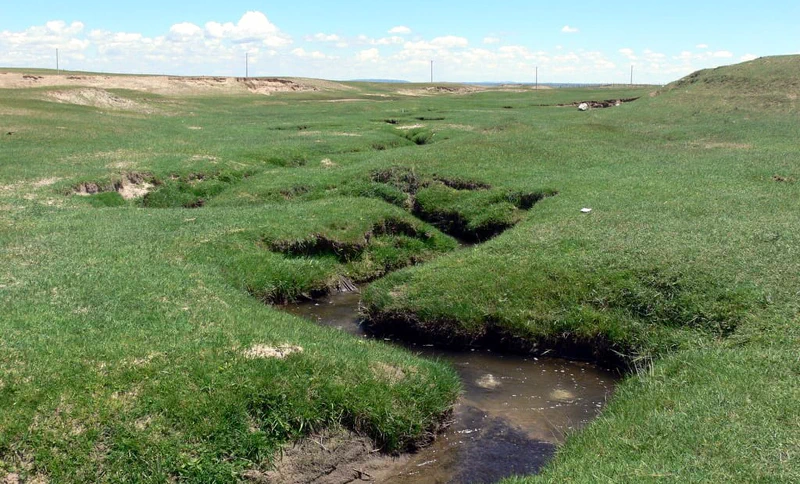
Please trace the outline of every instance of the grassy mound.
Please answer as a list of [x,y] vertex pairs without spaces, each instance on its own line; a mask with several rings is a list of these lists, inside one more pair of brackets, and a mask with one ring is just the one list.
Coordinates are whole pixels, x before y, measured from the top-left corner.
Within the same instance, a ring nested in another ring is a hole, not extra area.
[[689,96],[710,96],[715,98],[716,107],[729,107],[754,110],[777,109],[783,111],[795,111],[798,107],[798,98],[800,94],[800,58],[795,55],[765,57],[739,64],[698,71],[666,86],[661,92]]

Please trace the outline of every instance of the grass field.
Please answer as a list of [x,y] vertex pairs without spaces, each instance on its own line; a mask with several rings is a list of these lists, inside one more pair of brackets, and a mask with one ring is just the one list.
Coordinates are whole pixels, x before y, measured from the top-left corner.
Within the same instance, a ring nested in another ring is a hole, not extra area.
[[[0,473],[29,482],[236,482],[251,470],[266,470],[282,443],[339,425],[370,436],[387,451],[409,449],[425,441],[455,400],[460,384],[451,368],[380,343],[361,341],[283,313],[267,304],[314,296],[353,282],[373,282],[364,292],[365,313],[374,329],[456,345],[485,342],[517,351],[587,356],[630,371],[601,417],[568,441],[542,475],[512,482],[800,482],[800,240],[800,201],[798,145],[800,59],[788,55],[698,73],[662,89],[482,90],[468,93],[416,85],[345,84],[316,91],[257,95],[161,95],[129,89],[52,95],[53,88],[0,89]],[[585,113],[558,104],[635,97],[638,101]]]

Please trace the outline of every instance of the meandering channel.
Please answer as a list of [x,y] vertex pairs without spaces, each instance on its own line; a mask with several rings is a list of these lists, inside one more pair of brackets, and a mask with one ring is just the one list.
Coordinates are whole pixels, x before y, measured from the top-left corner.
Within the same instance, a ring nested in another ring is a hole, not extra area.
[[[409,349],[425,357],[440,358],[450,362],[462,378],[464,393],[455,406],[453,423],[433,444],[410,456],[383,459],[380,482],[397,483],[490,483],[511,475],[536,473],[553,454],[557,445],[564,441],[567,434],[583,426],[597,416],[613,390],[616,376],[590,363],[551,358],[539,358],[496,354],[484,348],[458,352],[441,350],[431,346],[409,345]],[[289,312],[364,338],[370,337],[361,326],[359,312],[360,293],[355,292],[333,294],[316,301],[283,306]],[[363,476],[369,481],[373,476]]]

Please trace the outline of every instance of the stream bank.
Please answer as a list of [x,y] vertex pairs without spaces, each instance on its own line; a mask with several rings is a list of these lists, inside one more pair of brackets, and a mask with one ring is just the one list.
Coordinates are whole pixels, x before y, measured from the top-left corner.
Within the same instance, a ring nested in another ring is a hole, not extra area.
[[[285,452],[276,472],[270,473],[269,482],[337,482],[370,481],[392,483],[490,483],[511,475],[535,473],[550,459],[567,434],[584,426],[598,415],[613,390],[616,375],[591,363],[552,358],[497,354],[488,349],[475,348],[464,351],[445,350],[429,345],[404,346],[422,356],[448,361],[462,378],[464,392],[454,408],[451,423],[431,445],[411,454],[388,456],[382,454],[363,438],[347,434],[318,435]],[[350,292],[332,294],[316,301],[284,306],[285,311],[362,338],[370,337],[362,326],[359,311],[360,293]]]

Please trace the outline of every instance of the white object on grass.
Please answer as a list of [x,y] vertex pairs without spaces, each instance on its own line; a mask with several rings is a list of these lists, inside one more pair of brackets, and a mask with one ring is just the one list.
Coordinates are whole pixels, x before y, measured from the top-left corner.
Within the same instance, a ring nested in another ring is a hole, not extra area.
[[581,211],[583,213],[588,213],[592,212],[592,209],[590,208],[582,208]]

